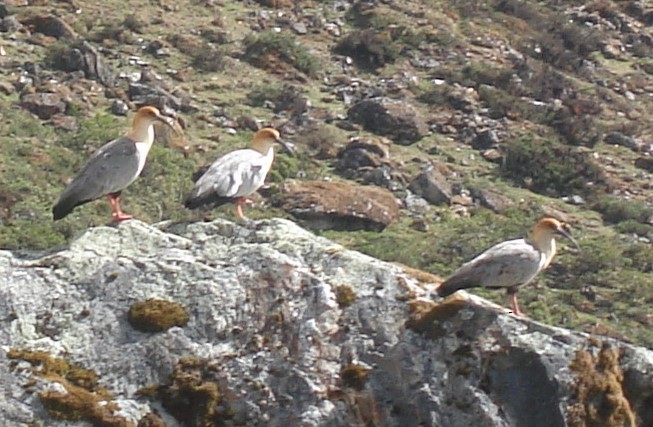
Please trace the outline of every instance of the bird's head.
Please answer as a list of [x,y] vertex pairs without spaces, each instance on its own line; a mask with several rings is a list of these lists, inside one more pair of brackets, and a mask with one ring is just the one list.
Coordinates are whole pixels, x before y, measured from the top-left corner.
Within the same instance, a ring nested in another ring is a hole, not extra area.
[[173,118],[162,115],[159,110],[155,107],[151,106],[144,106],[139,109],[134,117],[133,126],[135,128],[142,126],[148,126],[156,122],[161,122],[168,126],[176,132],[179,132],[179,128],[176,122]]
[[251,148],[260,152],[266,154],[275,143],[278,143],[283,146],[286,151],[294,155],[295,151],[291,144],[281,139],[279,131],[273,128],[267,127],[257,131],[254,135],[251,146]]
[[532,234],[537,239],[538,236],[545,236],[552,237],[556,234],[560,235],[568,239],[580,250],[580,248],[576,240],[571,236],[570,231],[570,226],[566,223],[557,219],[548,217],[541,220],[538,223],[535,227]]

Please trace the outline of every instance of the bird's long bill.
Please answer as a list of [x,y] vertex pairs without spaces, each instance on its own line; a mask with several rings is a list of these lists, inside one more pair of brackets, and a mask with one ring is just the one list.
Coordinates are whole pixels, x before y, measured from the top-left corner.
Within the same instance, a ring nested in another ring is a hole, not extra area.
[[158,115],[157,118],[159,121],[165,124],[178,134],[182,134],[183,132],[180,125],[179,124],[176,120],[170,117],[162,115]]
[[579,245],[577,242],[567,231],[560,227],[561,228],[557,228],[556,232],[561,235],[570,240],[575,246],[579,251],[581,250]]
[[290,155],[294,156],[296,155],[296,151],[294,146],[292,143],[285,141],[281,139],[277,139],[277,142],[282,145],[285,151],[289,153]]

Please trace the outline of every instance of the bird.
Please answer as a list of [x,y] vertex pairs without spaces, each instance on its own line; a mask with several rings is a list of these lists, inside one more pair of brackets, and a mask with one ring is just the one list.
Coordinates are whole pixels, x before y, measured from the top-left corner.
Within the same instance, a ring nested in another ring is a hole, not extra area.
[[94,152],[77,175],[67,186],[52,209],[53,220],[60,220],[72,212],[74,208],[107,195],[112,213],[112,222],[127,220],[133,217],[121,211],[120,202],[120,195],[123,190],[135,181],[142,171],[149,151],[154,139],[154,123],[161,122],[178,132],[178,127],[174,119],[162,115],[158,109],[152,106],[144,106],[137,111],[133,119],[131,127],[124,136],[109,142]]
[[197,180],[193,189],[184,202],[185,208],[194,209],[208,205],[215,207],[231,202],[235,204],[237,217],[242,220],[246,219],[242,210],[243,205],[253,203],[247,197],[254,193],[262,186],[274,160],[274,143],[280,143],[291,155],[294,151],[291,145],[281,139],[279,131],[270,127],[259,129],[254,135],[250,147],[233,151],[228,153],[214,161],[204,173]]
[[459,290],[477,287],[494,288],[506,288],[507,292],[511,299],[512,310],[515,315],[522,316],[517,300],[517,293],[520,287],[527,285],[542,271],[548,267],[556,252],[555,234],[561,235],[568,239],[580,250],[578,243],[569,233],[569,225],[552,217],[547,217],[540,220],[526,238],[504,241],[493,246],[463,265],[455,271],[438,287],[437,292],[442,298],[448,296]]

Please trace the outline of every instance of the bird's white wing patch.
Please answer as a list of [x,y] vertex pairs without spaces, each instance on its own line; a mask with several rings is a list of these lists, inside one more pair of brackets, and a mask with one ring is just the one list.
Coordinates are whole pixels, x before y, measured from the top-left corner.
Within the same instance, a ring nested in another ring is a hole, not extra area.
[[479,283],[486,287],[509,287],[528,283],[536,275],[539,270],[542,254],[531,245],[523,239],[518,239],[500,243],[490,248],[458,269],[452,276]]
[[214,193],[222,197],[238,197],[249,194],[258,188],[251,189],[256,180],[257,171],[261,169],[261,154],[248,148],[231,152],[221,157],[214,162],[207,171],[196,183],[197,194],[201,194]]

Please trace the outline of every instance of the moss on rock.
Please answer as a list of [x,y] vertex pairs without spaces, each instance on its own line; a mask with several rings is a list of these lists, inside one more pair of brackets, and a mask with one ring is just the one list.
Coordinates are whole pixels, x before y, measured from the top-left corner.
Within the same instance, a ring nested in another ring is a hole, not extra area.
[[345,285],[341,285],[336,287],[335,292],[336,296],[336,300],[340,308],[344,308],[348,307],[354,303],[356,299],[356,294],[351,286]]
[[624,376],[621,368],[619,351],[604,344],[596,356],[586,349],[579,349],[569,368],[576,373],[577,380],[573,387],[573,398],[575,402],[569,407],[567,416],[569,425],[573,427],[600,426],[611,427],[636,426],[636,416],[624,392],[623,386]]
[[344,386],[355,389],[359,391],[363,389],[366,383],[368,375],[370,370],[360,365],[356,364],[350,364],[341,368],[340,377]]
[[136,329],[143,332],[159,332],[164,331],[174,326],[183,326],[187,324],[189,317],[187,310],[179,304],[174,302],[155,299],[151,299],[134,303],[130,308],[128,314],[128,322]]
[[111,402],[111,396],[108,391],[98,385],[98,375],[92,370],[83,368],[63,359],[54,357],[47,351],[34,351],[22,349],[10,349],[6,355],[10,359],[26,361],[33,366],[32,373],[47,380],[58,383],[64,388],[65,392],[50,390],[41,391],[38,396],[50,416],[56,419],[70,421],[86,421],[91,423],[95,426],[112,427],[130,427],[134,425],[123,417],[114,414],[119,408],[116,404]]

